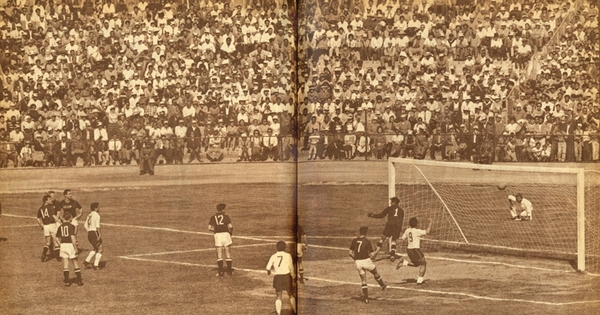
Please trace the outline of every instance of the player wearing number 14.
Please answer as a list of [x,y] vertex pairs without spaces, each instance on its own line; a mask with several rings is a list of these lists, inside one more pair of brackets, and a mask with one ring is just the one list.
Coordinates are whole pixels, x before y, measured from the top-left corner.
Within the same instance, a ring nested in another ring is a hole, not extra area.
[[217,213],[210,218],[208,229],[214,233],[214,238],[217,255],[218,275],[220,277],[224,276],[223,255],[223,249],[225,252],[225,256],[228,274],[231,275],[233,271],[232,266],[232,261],[230,249],[230,245],[232,244],[232,239],[231,237],[233,230],[232,222],[229,216],[225,214],[226,205],[222,203],[217,205]]
[[43,200],[43,204],[38,210],[37,217],[38,223],[44,232],[45,242],[41,259],[42,263],[46,261],[46,255],[50,249],[50,256],[54,255],[58,257],[58,249],[55,249],[56,235],[57,228],[58,226],[57,222],[59,221],[51,196],[47,195],[44,195]]

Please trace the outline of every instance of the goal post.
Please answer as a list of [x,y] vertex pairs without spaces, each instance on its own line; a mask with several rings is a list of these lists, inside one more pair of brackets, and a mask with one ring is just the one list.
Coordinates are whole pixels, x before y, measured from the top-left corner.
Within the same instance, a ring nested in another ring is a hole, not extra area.
[[[388,163],[388,197],[398,197],[407,219],[415,215],[422,223],[429,217],[435,222],[433,231],[424,242],[424,246],[457,248],[472,250],[570,260],[579,271],[600,272],[600,218],[600,172],[574,168],[498,165],[490,165],[396,158],[389,158]],[[532,221],[512,220],[508,196],[520,193],[533,204]]]

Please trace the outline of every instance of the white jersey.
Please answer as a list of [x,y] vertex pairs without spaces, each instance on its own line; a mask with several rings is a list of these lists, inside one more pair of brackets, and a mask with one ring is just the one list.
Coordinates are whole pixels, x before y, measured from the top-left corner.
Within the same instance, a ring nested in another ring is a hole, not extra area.
[[405,231],[402,237],[403,240],[408,240],[408,243],[407,248],[410,249],[420,248],[420,244],[421,236],[427,235],[427,234],[426,230],[424,230],[410,227],[405,230]]
[[290,254],[284,251],[279,251],[272,255],[266,267],[267,270],[271,270],[273,268],[274,270],[273,275],[282,275],[291,274],[293,278],[295,274],[294,267],[292,257]]
[[[533,208],[532,204],[528,199],[522,198],[521,203],[517,202],[516,196],[510,195],[509,194],[508,199],[513,202],[512,203],[515,211],[522,210],[520,211],[526,212],[526,214],[530,217],[532,212]],[[518,206],[519,207],[521,208],[519,210]]]
[[87,217],[84,226],[87,231],[97,231],[100,227],[100,216],[96,211],[92,211]]

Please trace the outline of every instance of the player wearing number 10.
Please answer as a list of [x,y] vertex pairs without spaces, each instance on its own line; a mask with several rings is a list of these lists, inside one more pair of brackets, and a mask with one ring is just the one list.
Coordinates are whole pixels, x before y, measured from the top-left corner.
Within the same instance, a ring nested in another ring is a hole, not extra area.
[[285,252],[286,244],[284,241],[278,241],[276,245],[277,252],[271,256],[266,267],[267,274],[270,275],[272,269],[274,274],[273,287],[276,291],[277,298],[276,299],[276,313],[280,315],[282,307],[282,296],[283,290],[287,292],[293,311],[296,314],[295,296],[292,294],[293,290],[293,281],[295,278],[295,273],[292,256],[289,253]]
[[381,248],[382,245],[385,240],[388,239],[389,252],[391,261],[394,261],[396,257],[396,241],[399,237],[402,229],[402,225],[404,217],[404,211],[399,206],[399,198],[395,197],[390,198],[391,204],[390,206],[385,208],[382,212],[378,214],[368,213],[368,217],[373,218],[382,218],[386,216],[389,218],[384,229],[381,239],[377,244],[377,248]]
[[77,259],[77,246],[76,248],[77,241],[75,231],[75,226],[71,222],[72,217],[70,212],[65,212],[63,218],[64,222],[59,227],[57,233],[57,239],[60,244],[60,255],[63,259],[63,266],[64,282],[67,287],[71,285],[69,277],[69,262],[72,262],[77,279],[77,284],[81,286],[83,285],[80,268]]
[[220,277],[224,276],[223,255],[223,248],[225,252],[228,274],[232,276],[232,261],[230,249],[230,245],[232,244],[232,239],[231,237],[233,229],[232,223],[230,218],[225,212],[226,205],[222,203],[217,205],[217,213],[210,218],[208,229],[214,233],[214,238],[217,255],[218,275]]

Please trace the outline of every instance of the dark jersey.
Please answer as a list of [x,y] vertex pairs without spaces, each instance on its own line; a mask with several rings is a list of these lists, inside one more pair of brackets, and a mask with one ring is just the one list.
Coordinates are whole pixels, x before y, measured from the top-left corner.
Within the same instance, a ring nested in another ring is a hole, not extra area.
[[305,233],[303,227],[301,225],[297,225],[297,241],[298,243],[302,243],[303,241],[303,236],[305,236]]
[[209,221],[209,225],[214,227],[214,233],[227,232],[229,232],[228,226],[231,222],[231,220],[229,216],[224,214],[218,213],[217,213],[211,217]]
[[397,225],[397,226],[401,226],[403,221],[404,216],[404,212],[400,207],[392,205],[384,209],[381,213],[377,214],[373,214],[374,219],[375,218],[382,218],[386,216],[387,214],[388,220],[388,224]]
[[365,259],[370,258],[370,253],[374,251],[373,250],[372,243],[365,237],[358,237],[354,239],[353,239],[349,249],[353,251],[354,253],[354,259],[357,260]]
[[82,208],[78,202],[72,199],[68,202],[65,201],[67,200],[60,201],[59,204],[59,209],[63,210],[63,214],[69,211],[74,219],[77,215],[77,213],[76,209],[80,209]]
[[48,204],[50,205],[42,205],[38,210],[37,214],[37,218],[41,219],[44,225],[46,225],[56,223],[55,218],[54,220],[54,215],[56,215],[56,210],[53,204]]
[[75,226],[69,222],[65,222],[59,226],[56,236],[60,239],[61,243],[72,243],[71,236],[76,234],[75,233]]

